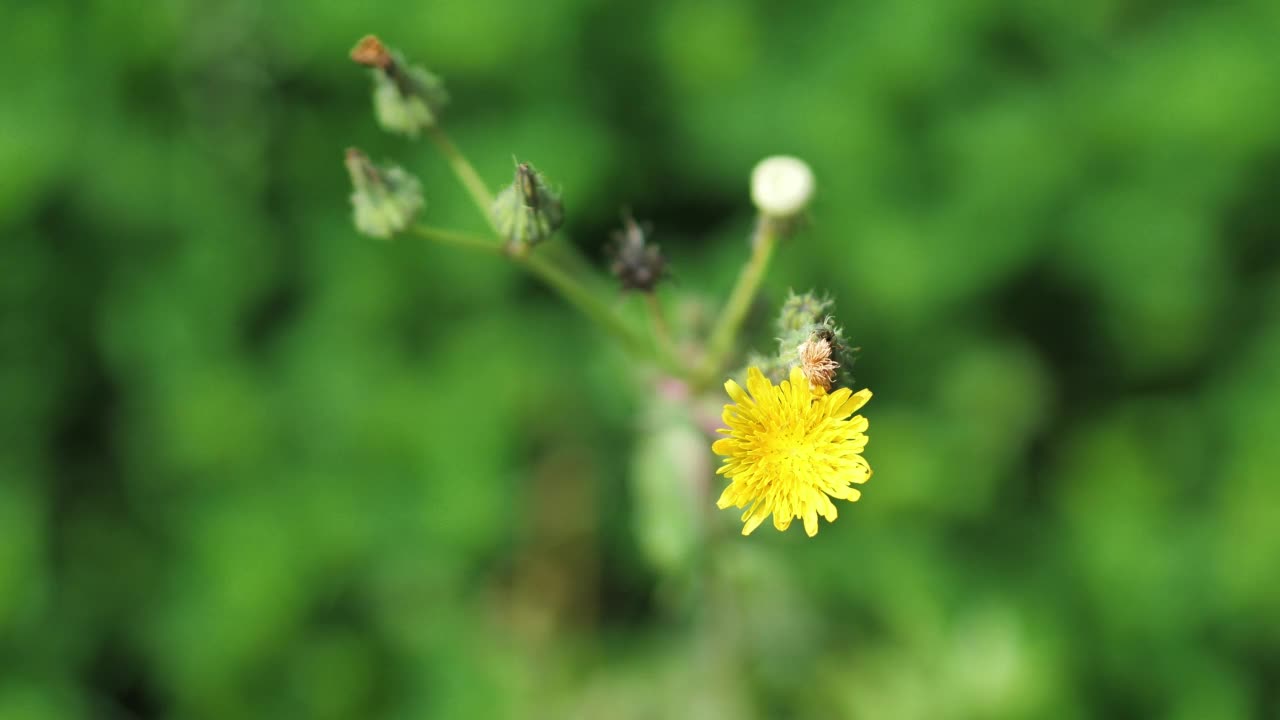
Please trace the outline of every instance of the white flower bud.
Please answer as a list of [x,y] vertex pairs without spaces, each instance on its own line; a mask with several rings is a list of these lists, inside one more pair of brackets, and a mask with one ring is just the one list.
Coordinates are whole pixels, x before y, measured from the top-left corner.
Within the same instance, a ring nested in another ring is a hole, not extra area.
[[773,156],[760,161],[752,171],[751,182],[752,201],[763,215],[775,218],[788,218],[796,215],[805,209],[813,195],[815,184],[813,173],[805,161],[789,156]]

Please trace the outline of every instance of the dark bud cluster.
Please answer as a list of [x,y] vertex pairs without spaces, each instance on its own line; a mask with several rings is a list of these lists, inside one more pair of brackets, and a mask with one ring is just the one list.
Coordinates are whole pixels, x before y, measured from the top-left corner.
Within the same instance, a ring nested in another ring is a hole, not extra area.
[[619,279],[623,290],[632,291],[652,292],[665,275],[666,261],[662,255],[658,246],[646,241],[646,231],[628,214],[623,217],[623,228],[612,233],[613,242],[611,272]]

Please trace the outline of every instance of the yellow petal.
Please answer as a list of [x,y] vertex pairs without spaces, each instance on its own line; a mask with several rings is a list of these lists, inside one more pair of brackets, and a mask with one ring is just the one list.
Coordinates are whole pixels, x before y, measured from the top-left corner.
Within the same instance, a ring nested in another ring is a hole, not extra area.
[[789,378],[791,385],[796,388],[807,388],[809,383],[800,366],[791,367]]
[[768,398],[772,385],[764,376],[760,369],[755,367],[748,368],[747,388],[751,395],[758,401],[762,401]]
[[746,522],[742,531],[742,535],[746,536],[751,534],[763,521],[769,515],[767,507],[762,504],[751,516]]
[[724,387],[727,393],[736,403],[745,404],[750,402],[749,397],[744,389],[733,380],[730,379],[725,382]]
[[724,489],[716,504],[719,509],[724,509],[734,504],[735,500],[733,499],[735,494],[732,491],[734,486],[731,484]]
[[872,472],[867,461],[861,456],[853,456],[851,459],[853,466],[850,478],[850,482],[861,484],[870,479]]
[[804,515],[804,525],[806,533],[809,537],[813,537],[817,534],[818,530],[817,514],[814,508],[810,507]]
[[835,416],[841,418],[847,417],[862,407],[872,396],[872,392],[868,389],[863,389],[854,394],[836,411]]
[[790,372],[789,382],[784,384],[789,386],[784,391],[793,412],[802,417],[814,401],[814,396],[808,381],[799,367],[793,367]]
[[825,493],[818,493],[818,508],[825,519],[829,522],[834,522],[838,516],[838,512],[835,505]]
[[827,396],[826,401],[827,405],[825,407],[829,414],[834,415],[834,411],[840,408],[848,397],[853,393],[849,388],[838,388]]
[[736,441],[730,438],[722,438],[714,442],[712,446],[713,453],[720,455],[731,455],[736,444]]

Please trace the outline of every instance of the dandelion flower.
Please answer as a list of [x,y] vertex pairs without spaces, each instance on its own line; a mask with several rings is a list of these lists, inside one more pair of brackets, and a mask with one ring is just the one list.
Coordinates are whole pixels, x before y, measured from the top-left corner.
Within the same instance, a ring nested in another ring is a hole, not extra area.
[[862,453],[867,442],[868,420],[860,415],[849,417],[869,400],[872,392],[865,389],[855,393],[844,387],[829,394],[820,387],[812,388],[801,367],[792,368],[789,379],[775,386],[756,367],[748,370],[747,391],[730,379],[724,386],[734,403],[725,406],[723,418],[729,428],[718,431],[728,436],[713,443],[713,452],[727,457],[717,472],[732,480],[716,504],[722,509],[732,505],[740,508],[751,504],[743,514],[743,536],[751,533],[772,513],[775,528],[785,532],[793,518],[802,518],[808,536],[818,533],[818,514],[833,522],[838,512],[831,498],[857,501],[861,491],[850,486],[868,481],[872,472]]

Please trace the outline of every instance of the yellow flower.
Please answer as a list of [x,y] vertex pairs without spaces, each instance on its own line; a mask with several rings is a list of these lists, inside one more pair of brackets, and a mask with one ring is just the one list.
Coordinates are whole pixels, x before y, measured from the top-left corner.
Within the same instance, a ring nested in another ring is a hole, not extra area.
[[856,393],[844,387],[829,394],[819,387],[812,389],[801,368],[792,368],[789,380],[775,386],[755,367],[748,369],[747,391],[730,379],[724,387],[735,403],[724,406],[723,420],[729,427],[718,431],[729,436],[713,443],[713,452],[727,457],[717,472],[732,480],[717,502],[719,508],[750,506],[743,515],[743,535],[750,534],[772,513],[775,527],[784,532],[794,518],[803,518],[806,533],[812,537],[817,533],[819,513],[830,522],[837,518],[837,510],[830,498],[857,501],[861,492],[849,484],[868,481],[873,472],[861,454],[867,442],[868,420],[860,415],[849,417],[868,401],[872,394],[867,388]]

